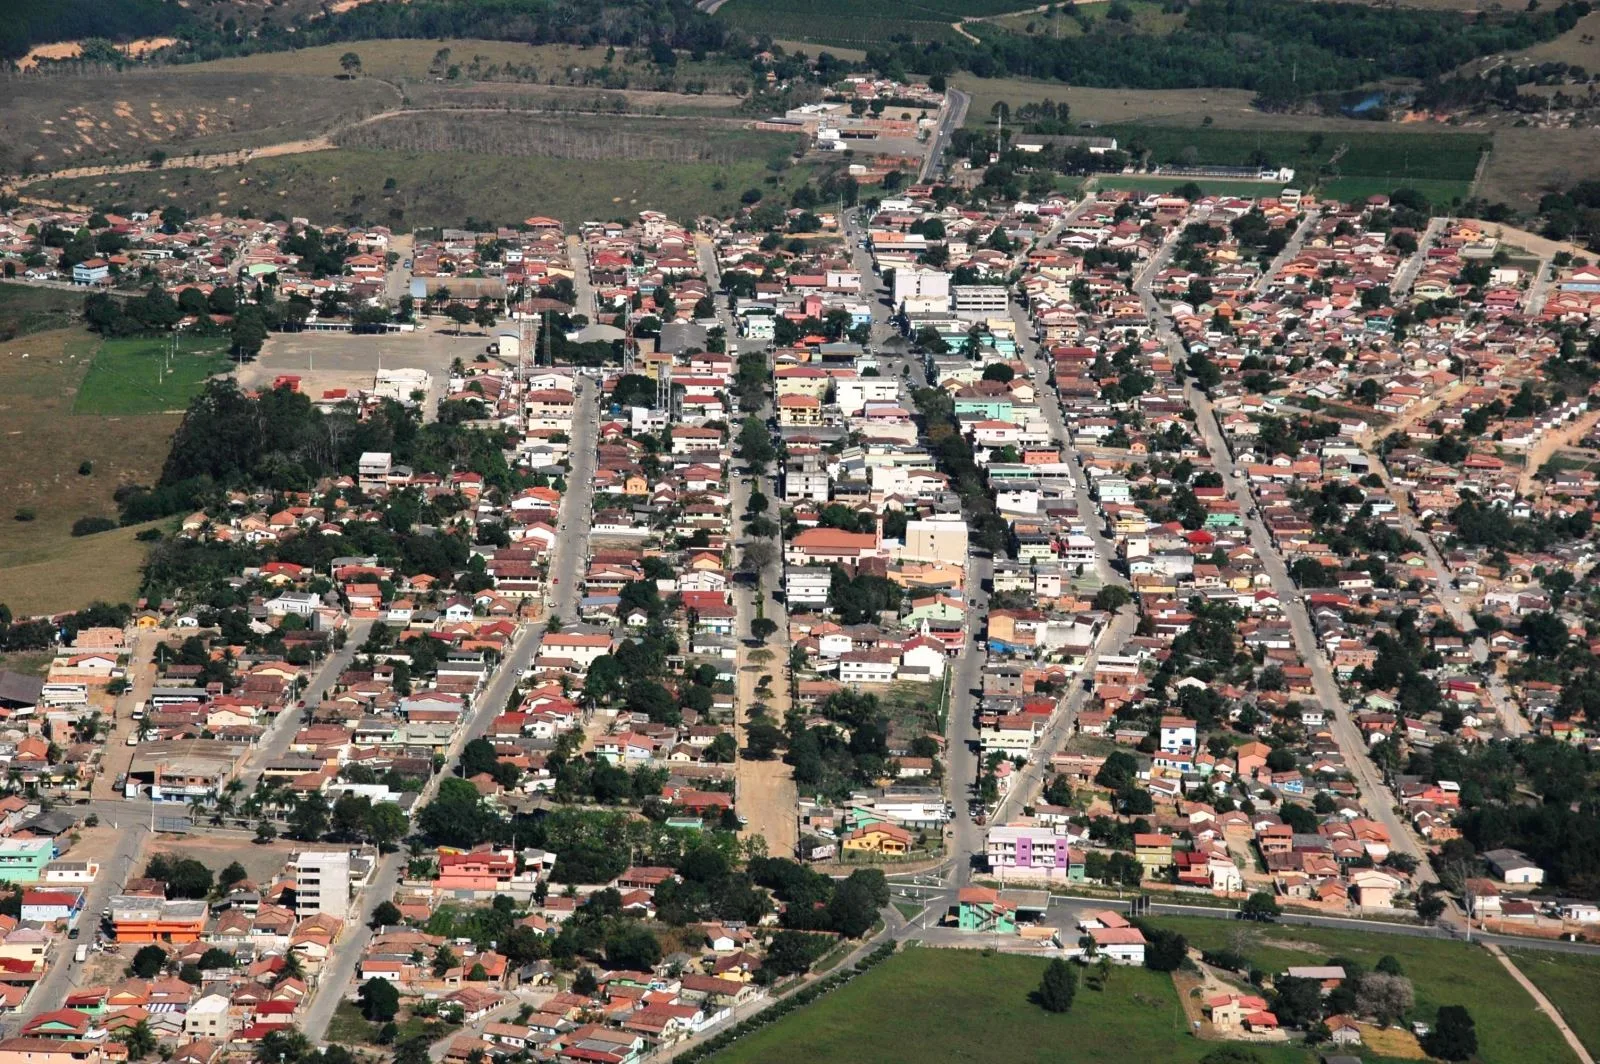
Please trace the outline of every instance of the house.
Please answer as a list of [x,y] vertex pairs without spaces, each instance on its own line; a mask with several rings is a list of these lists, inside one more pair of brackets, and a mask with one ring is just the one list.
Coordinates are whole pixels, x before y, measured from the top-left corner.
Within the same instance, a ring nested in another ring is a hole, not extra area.
[[1498,849],[1485,852],[1483,856],[1489,867],[1503,882],[1510,885],[1536,886],[1544,882],[1544,870],[1519,851],[1512,849]]
[[876,823],[859,828],[843,840],[843,850],[861,853],[875,853],[898,856],[908,853],[912,846],[913,837],[909,831],[896,825],[885,823]]
[[1162,871],[1174,863],[1173,850],[1173,837],[1158,833],[1138,833],[1134,837],[1136,859],[1143,865],[1147,876],[1151,876]]
[[1001,899],[998,891],[993,888],[977,886],[961,888],[958,894],[957,926],[962,930],[1008,934],[1017,931],[1015,906]]
[[49,924],[58,921],[70,922],[76,918],[84,903],[82,892],[69,890],[25,890],[23,894],[21,918],[25,921]]
[[1088,933],[1094,943],[1096,952],[1108,958],[1114,963],[1135,966],[1143,966],[1145,958],[1146,941],[1140,929],[1129,927],[1102,927],[1090,929]]
[[30,1037],[13,1037],[0,1040],[0,1064],[100,1064],[105,1059],[101,1044],[83,1041]]

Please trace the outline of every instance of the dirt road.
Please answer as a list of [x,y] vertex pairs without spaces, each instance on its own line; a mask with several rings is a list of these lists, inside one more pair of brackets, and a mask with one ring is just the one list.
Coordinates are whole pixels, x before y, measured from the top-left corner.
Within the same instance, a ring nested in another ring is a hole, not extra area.
[[1565,1040],[1583,1064],[1594,1064],[1594,1058],[1571,1029],[1556,1007],[1512,962],[1498,945],[1487,943],[1483,946],[1531,996],[1539,1009],[1553,1022]]
[[1600,420],[1600,411],[1590,411],[1583,414],[1575,420],[1556,430],[1541,434],[1525,455],[1525,460],[1518,482],[1518,495],[1527,496],[1531,493],[1535,476],[1543,465],[1559,450],[1582,438],[1590,432]]

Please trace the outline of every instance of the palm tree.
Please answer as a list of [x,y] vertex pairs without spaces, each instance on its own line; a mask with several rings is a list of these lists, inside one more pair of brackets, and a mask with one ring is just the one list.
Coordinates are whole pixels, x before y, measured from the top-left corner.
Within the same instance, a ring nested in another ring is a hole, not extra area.
[[114,1037],[126,1046],[130,1060],[140,1060],[154,1052],[157,1044],[156,1038],[147,1021],[141,1019],[134,1026],[122,1028]]

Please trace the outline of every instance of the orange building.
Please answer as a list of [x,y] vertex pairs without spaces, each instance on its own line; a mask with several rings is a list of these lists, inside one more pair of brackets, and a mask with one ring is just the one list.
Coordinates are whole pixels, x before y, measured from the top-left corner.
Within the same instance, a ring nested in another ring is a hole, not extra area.
[[173,901],[125,895],[112,898],[112,922],[116,939],[120,943],[148,944],[153,943],[186,944],[198,940],[204,933],[208,912],[206,903],[202,900]]

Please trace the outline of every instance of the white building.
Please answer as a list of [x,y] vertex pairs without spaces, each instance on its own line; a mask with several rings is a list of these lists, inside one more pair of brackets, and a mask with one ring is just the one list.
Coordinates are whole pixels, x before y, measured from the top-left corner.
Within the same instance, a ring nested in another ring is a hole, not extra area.
[[960,317],[967,320],[982,320],[1006,315],[1009,311],[1007,287],[1000,285],[958,285],[950,288],[951,310]]
[[822,609],[826,607],[832,580],[832,569],[822,566],[789,566],[785,568],[784,581],[786,604],[790,610],[807,609]]
[[348,915],[350,892],[350,856],[348,850],[301,851],[291,855],[288,870],[295,883],[295,915],[300,918],[326,913],[344,920]]

